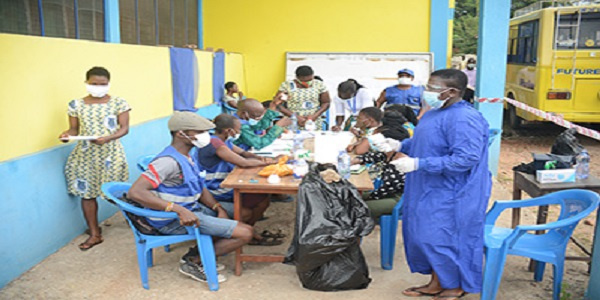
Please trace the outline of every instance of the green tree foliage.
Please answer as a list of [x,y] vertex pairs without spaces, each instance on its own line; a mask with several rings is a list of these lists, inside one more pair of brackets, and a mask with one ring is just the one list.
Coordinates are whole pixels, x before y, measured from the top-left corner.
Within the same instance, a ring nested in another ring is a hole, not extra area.
[[[477,50],[478,29],[479,21],[479,4],[480,0],[456,0],[455,5],[453,38],[454,54],[476,54]],[[513,16],[515,10],[525,7],[539,0],[512,0],[511,7],[511,16]],[[508,0],[490,0],[493,1],[510,1]]]

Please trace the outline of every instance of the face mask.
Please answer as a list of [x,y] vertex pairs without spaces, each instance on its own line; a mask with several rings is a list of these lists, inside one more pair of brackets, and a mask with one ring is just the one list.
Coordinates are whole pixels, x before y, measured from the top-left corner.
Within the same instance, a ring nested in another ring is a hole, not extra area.
[[249,120],[248,121],[250,126],[256,126],[260,121],[261,120],[257,120],[255,119],[249,118]]
[[398,79],[398,83],[402,85],[412,85],[412,79],[409,77],[401,77],[399,78]]
[[311,85],[312,87],[312,83],[313,81],[312,80],[308,81],[305,82],[301,81],[298,80],[299,83],[306,88],[310,87]]
[[210,143],[210,138],[211,140],[210,134],[207,132],[195,135],[196,140],[193,140],[182,131],[181,132],[186,138],[192,142],[192,144],[198,148],[202,148],[206,146]]
[[109,84],[105,85],[94,85],[86,84],[86,89],[89,94],[93,97],[99,98],[103,97],[108,93],[109,89]]
[[228,140],[234,141],[238,139],[239,139],[239,138],[241,135],[241,133],[238,133],[233,136],[230,136],[229,135]]
[[476,65],[477,64],[467,64],[467,68],[470,69],[474,69]]
[[443,105],[447,100],[448,99],[442,100],[438,99],[441,93],[428,91],[424,91],[423,94],[423,98],[427,104],[431,107],[435,109],[437,109],[443,106]]

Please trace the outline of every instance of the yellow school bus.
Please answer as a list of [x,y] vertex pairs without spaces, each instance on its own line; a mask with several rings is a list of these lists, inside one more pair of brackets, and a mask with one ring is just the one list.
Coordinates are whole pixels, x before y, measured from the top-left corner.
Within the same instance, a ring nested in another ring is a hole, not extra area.
[[[600,1],[586,1],[573,5],[573,0],[569,5],[561,4],[557,6],[555,0],[549,7],[545,7],[544,3],[540,2],[515,13],[515,17],[510,22],[505,93],[507,97],[515,99],[532,107],[558,115],[569,121],[578,122],[600,123]],[[542,119],[506,103],[509,124],[515,129],[524,121],[542,121]]]

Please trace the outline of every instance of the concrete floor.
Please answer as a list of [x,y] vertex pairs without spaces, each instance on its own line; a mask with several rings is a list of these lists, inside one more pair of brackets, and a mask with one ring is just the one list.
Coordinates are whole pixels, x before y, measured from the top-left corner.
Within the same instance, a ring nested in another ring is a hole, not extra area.
[[[228,255],[218,260],[229,268],[224,273],[228,278],[228,282],[222,283],[218,292],[210,292],[205,284],[189,279],[178,272],[178,260],[192,243],[173,245],[169,254],[162,249],[155,249],[154,260],[155,266],[149,270],[150,291],[141,288],[134,243],[131,232],[119,212],[103,225],[105,242],[86,252],[80,251],[77,246],[86,237],[80,236],[11,283],[0,291],[0,299],[217,299],[374,299],[404,299],[400,291],[411,286],[426,283],[429,277],[410,273],[405,260],[401,235],[399,234],[394,269],[390,271],[381,270],[379,263],[379,228],[363,240],[362,249],[367,259],[373,281],[366,290],[340,292],[316,292],[302,288],[296,275],[294,267],[277,263],[247,263],[241,278],[232,275],[233,255]],[[532,274],[526,271],[527,261],[519,257],[509,257],[506,267],[498,299],[551,299],[551,268],[547,268],[547,273],[543,283],[533,283]],[[586,263],[568,262],[565,277],[566,290],[572,294],[574,299],[580,298],[587,284]],[[289,216],[293,216],[295,203],[274,203],[267,213],[269,220],[260,223],[270,222],[267,226],[280,225],[289,233],[293,229]],[[275,247],[251,247],[250,252],[285,253],[287,245]],[[510,193],[496,183],[494,189],[492,199],[510,199]],[[509,224],[510,214],[503,214],[499,222],[505,225]],[[523,218],[533,220],[533,213],[525,211]],[[463,299],[478,299],[480,295],[469,295]]]

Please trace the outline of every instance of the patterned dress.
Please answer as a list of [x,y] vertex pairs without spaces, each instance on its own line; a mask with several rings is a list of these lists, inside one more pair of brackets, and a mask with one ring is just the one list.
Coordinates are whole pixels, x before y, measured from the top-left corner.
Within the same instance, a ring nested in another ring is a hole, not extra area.
[[[88,141],[79,141],[69,156],[66,164],[65,171],[69,193],[83,198],[90,199],[98,197],[101,193],[100,189],[102,184],[111,181],[128,181],[128,167],[124,150],[119,140],[114,140],[99,146]],[[119,129],[118,115],[131,109],[125,99],[117,98],[111,98],[107,103],[99,104],[85,104],[83,99],[72,100],[68,105],[68,115],[79,119],[79,136],[108,136]]]
[[[287,102],[289,110],[301,116],[306,116],[314,114],[320,107],[320,94],[327,92],[327,89],[323,82],[319,80],[312,80],[311,85],[307,88],[298,88],[297,83],[293,80],[289,81],[286,81],[281,84],[279,91],[286,92],[290,97]],[[322,118],[318,118],[315,122],[317,130],[322,129]]]

